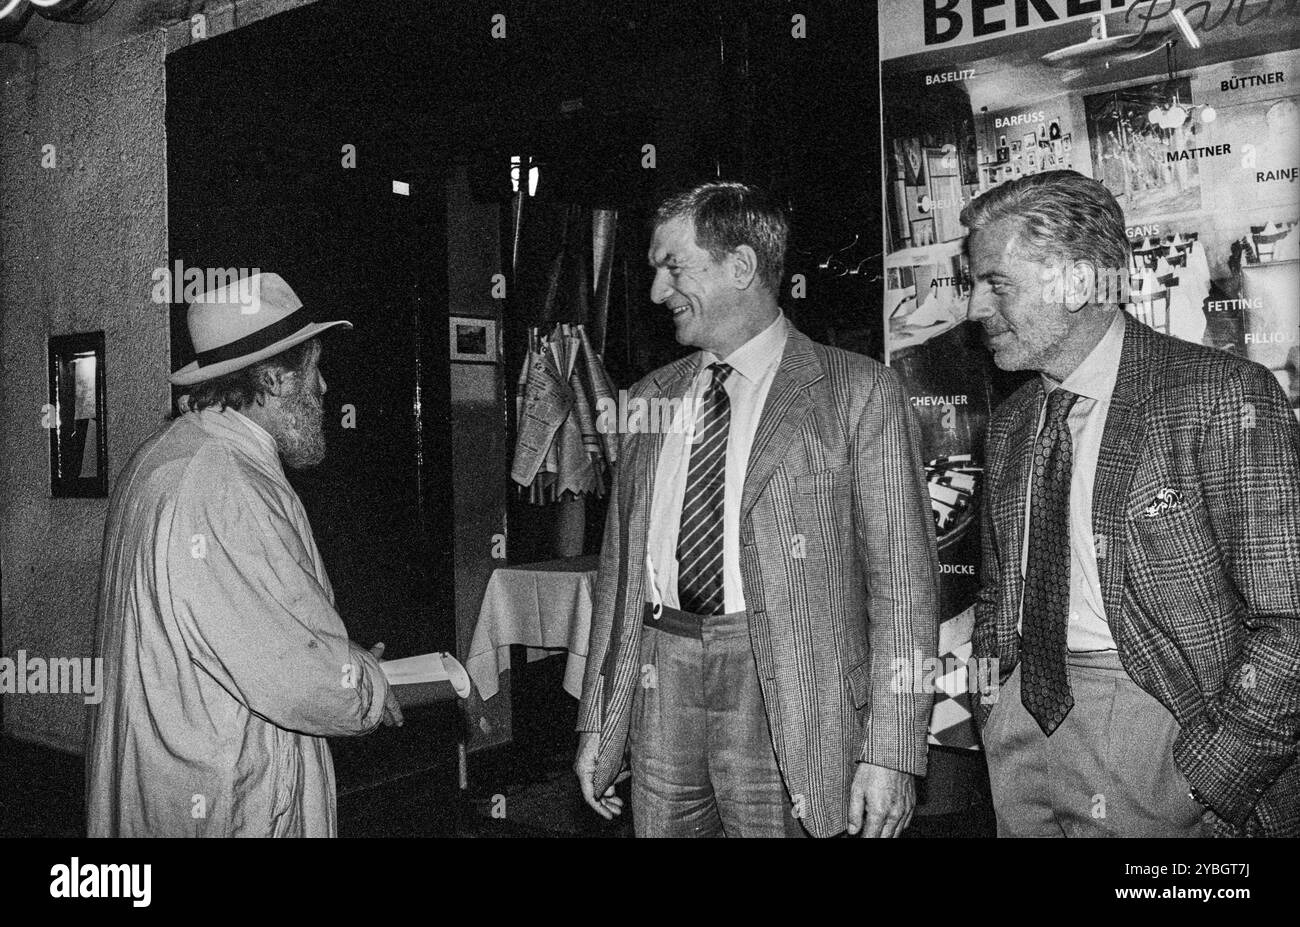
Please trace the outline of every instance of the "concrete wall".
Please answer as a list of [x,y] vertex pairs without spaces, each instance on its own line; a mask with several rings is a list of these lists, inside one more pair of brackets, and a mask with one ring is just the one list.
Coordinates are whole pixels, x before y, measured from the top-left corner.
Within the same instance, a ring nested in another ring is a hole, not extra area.
[[[152,269],[166,265],[167,245],[164,57],[193,40],[189,14],[206,6],[207,38],[312,0],[253,0],[226,4],[120,0],[104,18],[91,25],[53,24],[34,16],[17,44],[0,45],[0,364],[0,632],[4,656],[90,656],[97,570],[107,500],[50,499],[48,441],[40,410],[46,399],[46,343],[51,335],[103,329],[106,338],[110,485],[135,447],[168,414],[169,343],[167,309],[149,301]],[[78,695],[14,695],[2,697],[5,733],[80,752],[85,709]],[[55,145],[55,167],[41,167],[44,145]]]

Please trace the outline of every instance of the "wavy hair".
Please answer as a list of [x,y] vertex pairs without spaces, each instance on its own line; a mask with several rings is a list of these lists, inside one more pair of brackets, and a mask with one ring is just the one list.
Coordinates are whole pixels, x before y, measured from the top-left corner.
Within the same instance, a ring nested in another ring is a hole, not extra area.
[[677,218],[691,218],[697,244],[718,263],[742,244],[753,248],[757,258],[757,273],[761,282],[774,294],[780,291],[789,230],[788,223],[781,209],[762,191],[756,187],[734,182],[709,182],[669,198],[658,207],[653,222],[655,228]]
[[1029,255],[1045,263],[1048,259],[1091,262],[1099,274],[1128,279],[1130,252],[1123,213],[1114,197],[1102,183],[1070,170],[1055,170],[1026,176],[1003,184],[977,197],[962,210],[959,221],[972,233],[1005,218],[1017,218],[1020,224],[1016,239]]

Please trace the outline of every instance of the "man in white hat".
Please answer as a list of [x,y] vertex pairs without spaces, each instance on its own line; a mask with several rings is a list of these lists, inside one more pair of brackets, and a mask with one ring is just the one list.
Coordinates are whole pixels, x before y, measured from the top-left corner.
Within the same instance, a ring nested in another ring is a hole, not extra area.
[[264,272],[206,293],[190,304],[187,320],[197,359],[170,378],[191,390],[182,402],[189,410],[154,434],[137,450],[117,480],[106,524],[98,610],[97,653],[104,661],[105,694],[101,704],[91,708],[87,757],[87,817],[90,836],[336,836],[334,769],[325,737],[368,733],[382,723],[401,724],[401,714],[378,661],[382,644],[369,653],[349,640],[303,506],[281,469],[314,466],[324,458],[323,381],[318,368],[321,332],[350,322],[314,323],[283,278]]

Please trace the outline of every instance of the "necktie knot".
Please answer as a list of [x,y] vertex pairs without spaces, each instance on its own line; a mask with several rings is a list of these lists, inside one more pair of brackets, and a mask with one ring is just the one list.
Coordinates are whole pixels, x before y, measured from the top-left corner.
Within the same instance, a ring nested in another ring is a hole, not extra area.
[[1047,396],[1047,405],[1046,426],[1059,426],[1065,422],[1072,407],[1079,398],[1078,394],[1073,393],[1061,387],[1057,387]]
[[721,362],[717,362],[709,365],[709,369],[713,372],[713,379],[714,385],[723,386],[733,370],[731,366]]

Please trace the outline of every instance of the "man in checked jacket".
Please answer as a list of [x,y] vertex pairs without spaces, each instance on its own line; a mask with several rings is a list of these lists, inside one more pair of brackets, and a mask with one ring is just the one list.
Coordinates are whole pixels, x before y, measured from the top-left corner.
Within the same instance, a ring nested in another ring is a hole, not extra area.
[[777,304],[787,232],[783,215],[752,187],[713,182],[670,200],[659,209],[648,258],[656,272],[650,297],[671,311],[678,342],[700,349],[635,384],[632,398],[679,402],[688,428],[624,434],[604,538],[579,723],[580,744],[575,767],[584,799],[607,819],[623,809],[612,787],[630,745],[634,823],[639,836],[897,835],[906,827],[915,802],[913,777],[925,771],[930,694],[896,689],[897,663],[934,656],[937,632],[935,542],[915,423],[895,374],[868,358],[816,344],[790,326]]
[[1123,312],[1129,255],[1122,210],[1102,184],[1070,171],[1051,171],[1015,180],[981,196],[963,210],[973,282],[969,316],[984,325],[999,368],[1039,372],[995,412],[987,437],[981,590],[975,607],[974,658],[997,658],[1003,681],[997,703],[979,711],[1000,835],[1299,835],[1300,826],[1300,477],[1300,430],[1271,372],[1242,358],[1161,335]]

